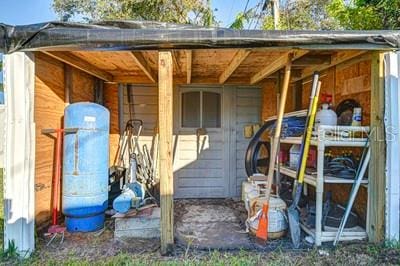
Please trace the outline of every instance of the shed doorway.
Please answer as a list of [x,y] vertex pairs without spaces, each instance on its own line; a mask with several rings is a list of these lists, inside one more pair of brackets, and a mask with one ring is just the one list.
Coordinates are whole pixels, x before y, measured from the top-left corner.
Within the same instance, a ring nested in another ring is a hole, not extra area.
[[243,138],[243,126],[251,124],[256,124],[260,122],[260,112],[261,108],[260,89],[256,88],[214,87],[205,87],[183,87],[177,88],[175,96],[174,131],[175,135],[174,154],[174,192],[175,198],[222,198],[239,196],[241,183],[246,177],[241,156],[246,148],[248,140]]

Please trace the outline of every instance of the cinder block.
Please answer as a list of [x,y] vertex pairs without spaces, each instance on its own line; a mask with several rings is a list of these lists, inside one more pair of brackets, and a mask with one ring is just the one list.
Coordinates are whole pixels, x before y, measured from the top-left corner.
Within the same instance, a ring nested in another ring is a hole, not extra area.
[[115,225],[114,238],[126,238],[130,237],[143,238],[160,238],[160,208],[154,208],[152,214],[149,216],[143,216],[123,218],[115,218]]

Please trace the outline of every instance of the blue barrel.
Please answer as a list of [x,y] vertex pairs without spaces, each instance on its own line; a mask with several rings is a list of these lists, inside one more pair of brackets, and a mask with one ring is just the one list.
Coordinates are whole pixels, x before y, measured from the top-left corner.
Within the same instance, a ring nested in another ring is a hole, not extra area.
[[[64,116],[64,127],[66,131],[64,141],[63,174],[62,203],[63,205],[62,210],[65,217],[65,224],[68,231],[73,232],[86,232],[98,230],[104,227],[105,213],[108,203],[108,178],[109,156],[109,126],[110,115],[108,110],[104,107],[97,104],[85,102],[71,104],[65,109]],[[73,129],[78,129],[73,133]]]

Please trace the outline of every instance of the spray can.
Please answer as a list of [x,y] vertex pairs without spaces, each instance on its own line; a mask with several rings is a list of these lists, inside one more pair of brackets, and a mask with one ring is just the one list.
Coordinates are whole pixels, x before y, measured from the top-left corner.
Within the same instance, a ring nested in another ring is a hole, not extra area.
[[352,124],[350,125],[355,126],[361,126],[362,118],[362,109],[361,107],[357,107],[353,109]]

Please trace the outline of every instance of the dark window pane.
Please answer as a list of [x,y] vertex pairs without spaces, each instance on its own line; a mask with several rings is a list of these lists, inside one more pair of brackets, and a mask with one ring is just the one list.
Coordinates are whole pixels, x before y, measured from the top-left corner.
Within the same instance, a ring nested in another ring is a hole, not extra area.
[[221,96],[219,93],[209,92],[203,92],[203,113],[202,115],[203,123],[202,127],[207,128],[220,128],[221,126]]
[[200,126],[200,92],[187,92],[182,94],[182,127],[199,128]]

